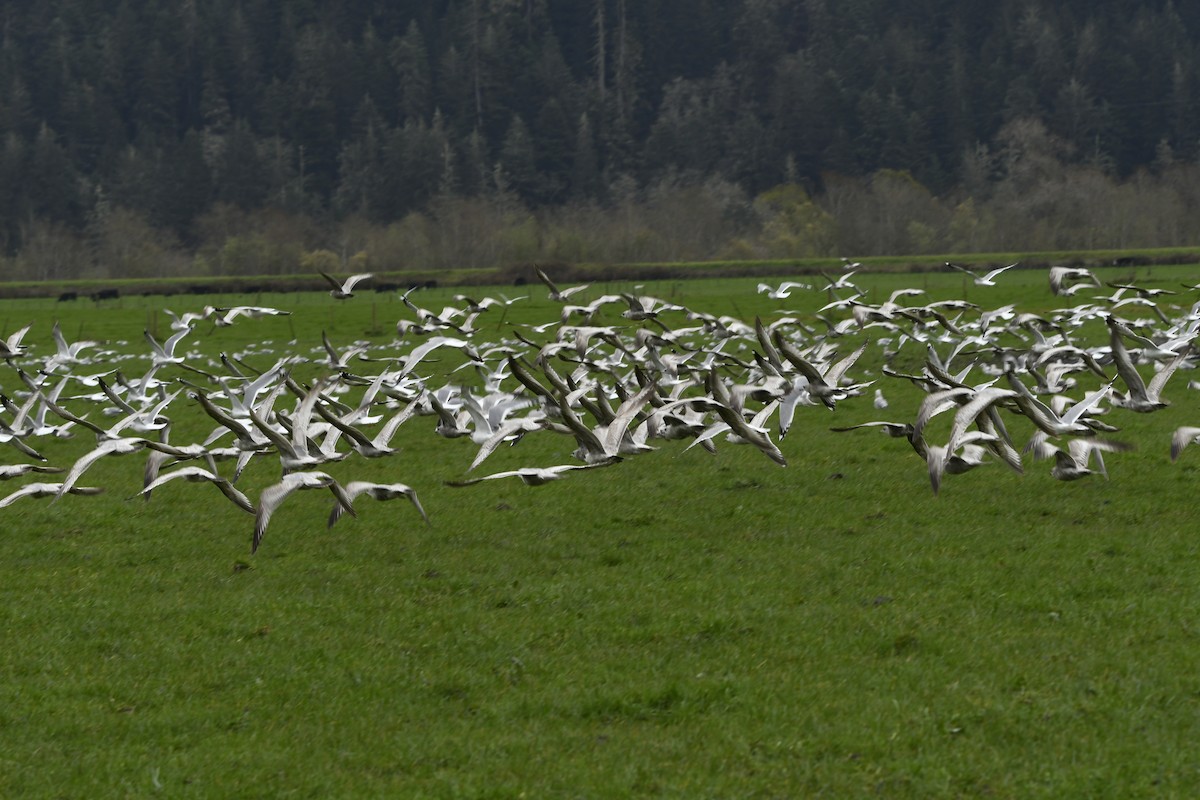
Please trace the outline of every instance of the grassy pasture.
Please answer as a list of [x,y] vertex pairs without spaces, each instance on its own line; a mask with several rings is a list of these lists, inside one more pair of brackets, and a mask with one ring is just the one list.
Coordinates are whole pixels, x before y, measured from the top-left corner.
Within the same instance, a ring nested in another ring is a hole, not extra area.
[[[877,413],[869,393],[827,409],[802,408],[782,448],[791,465],[781,469],[749,448],[719,445],[716,455],[678,445],[540,488],[500,481],[452,490],[475,453],[469,441],[436,438],[424,417],[401,427],[399,457],[330,465],[337,477],[403,481],[415,486],[434,523],[426,529],[408,504],[358,502],[359,516],[326,531],[327,493],[299,493],[279,510],[257,555],[248,555],[252,521],[208,486],[167,485],[148,503],[123,499],[140,489],[141,456],[102,460],[82,482],[109,487],[104,497],[25,502],[2,510],[0,797],[335,797],[1189,797],[1200,787],[1200,574],[1194,495],[1200,451],[1167,461],[1170,431],[1200,418],[1184,372],[1166,390],[1173,406],[1154,415],[1112,414],[1137,451],[1109,457],[1111,480],[1053,481],[1048,464],[1027,462],[1023,477],[994,464],[945,480],[940,497],[931,495],[924,465],[907,444],[869,431],[835,434],[828,426],[877,419],[912,420],[921,394],[905,382],[881,382],[892,408]],[[319,349],[322,329],[340,346],[358,338],[388,341],[396,319],[412,317],[399,301],[363,296],[342,304],[315,293],[238,298],[127,298],[111,306],[0,301],[0,335],[35,321],[28,341],[45,349],[54,318],[70,338],[102,338],[141,352],[143,327],[168,333],[163,304],[176,310],[246,300],[293,310],[293,317],[247,321],[193,337],[206,354],[252,349],[247,359],[263,368],[279,353]],[[975,287],[956,274],[862,276],[876,303],[901,285],[925,288],[931,299],[955,297],[1038,312],[1072,302],[1050,296],[1043,273],[1013,271],[994,289]],[[801,292],[782,302],[754,294],[754,279],[648,284],[646,293],[750,320],[785,308],[811,312],[825,299]],[[535,434],[493,455],[481,472],[565,462],[573,443]],[[548,321],[556,312],[537,285],[499,327],[495,308],[481,338],[507,336],[513,322]],[[1196,267],[1139,268],[1139,283],[1170,288],[1200,279]],[[174,442],[198,441],[212,427],[182,400]],[[67,465],[91,444],[83,435],[44,447],[52,463]],[[254,463],[241,482],[251,497],[278,477],[277,463]],[[440,309],[453,289],[414,294],[422,305]],[[878,373],[878,349],[872,347],[853,373]],[[925,353],[902,350],[896,368],[916,369]],[[17,378],[0,367],[0,386],[11,393]],[[1013,421],[1014,440],[1025,441],[1029,426]],[[1107,279],[1130,277],[1127,269],[1100,271]]]

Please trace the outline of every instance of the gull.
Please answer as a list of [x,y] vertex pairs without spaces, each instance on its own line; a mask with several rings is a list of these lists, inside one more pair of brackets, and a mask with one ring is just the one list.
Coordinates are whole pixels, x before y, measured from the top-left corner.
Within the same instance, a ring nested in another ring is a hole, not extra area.
[[642,297],[629,293],[622,293],[621,297],[628,303],[629,309],[621,313],[622,317],[635,321],[656,320],[659,312],[654,308],[655,300],[649,297]]
[[1125,347],[1115,321],[1110,317],[1108,321],[1111,333],[1110,338],[1112,356],[1118,375],[1126,382],[1127,393],[1123,394],[1115,392],[1111,401],[1114,405],[1140,413],[1147,413],[1164,408],[1169,404],[1161,399],[1161,394],[1165,384],[1190,353],[1191,345],[1185,345],[1171,361],[1167,363],[1157,372],[1148,385],[1144,381],[1134,365]]
[[474,426],[471,436],[473,443],[480,444],[486,443],[512,412],[528,407],[532,402],[529,398],[501,392],[487,395],[478,401],[468,390],[461,394],[462,408],[469,416]]
[[63,468],[43,465],[31,464],[17,464],[15,465],[0,465],[0,481],[7,480],[17,477],[23,476],[31,472],[44,473],[60,473],[65,471]]
[[148,445],[148,440],[140,438],[115,438],[102,441],[93,450],[77,459],[68,472],[66,477],[58,489],[56,500],[69,492],[84,472],[103,457],[111,455],[127,455],[143,449]]
[[557,302],[565,302],[570,296],[586,289],[590,284],[579,285],[560,290],[543,270],[539,268],[534,268],[538,278],[549,288],[549,298]]
[[781,283],[778,287],[773,287],[765,283],[759,283],[757,287],[757,293],[766,293],[770,299],[785,299],[791,296],[791,289],[798,288],[808,290],[814,288],[809,284],[791,281],[786,281]]
[[170,328],[175,331],[188,330],[192,329],[194,323],[210,318],[217,310],[211,306],[205,306],[201,312],[187,312],[177,315],[169,309],[163,309],[166,314],[172,318]]
[[981,311],[980,316],[980,327],[982,331],[986,333],[993,325],[995,321],[1005,322],[1015,317],[1015,304],[1008,304],[995,309]]
[[830,430],[836,432],[847,432],[852,430],[875,427],[879,428],[891,438],[906,438],[911,440],[914,430],[914,425],[907,423],[900,423],[884,421],[871,421],[855,425],[840,427],[831,427]]
[[[1107,480],[1108,476],[1102,457],[1101,452],[1125,452],[1135,449],[1132,444],[1090,438],[1086,439],[1071,439],[1068,443],[1066,451],[1046,441],[1045,435],[1038,433],[1031,442],[1035,458],[1042,459],[1053,457],[1056,461],[1051,473],[1056,480],[1067,481],[1077,480],[1095,472],[1101,473]],[[1096,455],[1097,469],[1093,471],[1088,467],[1092,453]]]
[[[352,502],[359,495],[366,494],[376,500],[383,501],[401,498],[410,500],[428,526],[430,521],[414,490],[406,484],[400,483],[385,484],[363,481],[353,481],[344,485],[345,497]],[[327,527],[331,528],[341,517],[347,508],[339,499],[331,511],[328,521]]]
[[1190,444],[1200,442],[1200,427],[1182,426],[1176,429],[1172,437],[1171,445],[1170,456],[1172,462],[1176,461],[1179,457],[1183,449]]
[[875,389],[875,395],[873,403],[874,407],[878,410],[882,410],[888,408],[889,404],[886,398],[884,397],[882,389]]
[[[65,376],[47,395],[43,390],[43,386],[37,383],[23,370],[18,370],[18,375],[29,388],[31,392],[20,408],[16,409],[12,421],[5,426],[5,431],[21,438],[32,437],[55,436],[62,438],[71,438],[69,428],[79,421],[62,410],[57,401],[67,381]],[[64,425],[49,425],[45,419],[47,410],[53,411],[62,418],[69,421]]]
[[968,426],[978,421],[981,415],[990,410],[996,403],[1018,397],[1018,392],[1012,390],[995,387],[985,387],[974,392],[970,400],[963,404],[956,413],[949,436],[947,447],[950,452],[955,451],[965,435]]
[[[0,508],[5,507],[24,497],[30,497],[37,498],[53,496],[57,498],[63,493],[63,484],[55,483],[30,483],[10,494],[0,500]],[[65,490],[71,494],[82,495],[96,495],[104,492],[103,488],[97,487],[73,486]]]
[[469,341],[464,339],[441,336],[435,336],[415,348],[405,357],[400,371],[405,374],[411,373],[414,368],[432,351],[443,346],[459,350],[465,354],[472,362],[482,363],[482,359]]
[[343,371],[349,369],[349,360],[357,356],[366,361],[367,345],[357,343],[353,344],[340,354],[330,341],[325,331],[322,331],[322,344],[328,356],[328,367],[335,371]]
[[47,360],[46,371],[52,371],[59,366],[73,367],[89,363],[78,355],[85,349],[98,346],[99,342],[91,341],[81,341],[68,344],[63,336],[58,320],[53,324],[52,333],[56,346],[57,352]]
[[416,315],[419,324],[425,326],[430,330],[439,330],[449,327],[464,332],[460,327],[454,324],[453,319],[463,314],[462,309],[446,306],[439,315],[416,304],[408,296],[417,288],[415,286],[401,296],[401,300]]
[[545,412],[535,411],[525,417],[504,420],[482,444],[479,451],[467,471],[473,470],[495,451],[503,441],[508,441],[513,444],[528,433],[553,427],[547,418]]
[[561,479],[567,472],[590,469],[612,465],[620,461],[621,457],[611,457],[605,460],[586,464],[559,465],[543,468],[524,468],[496,473],[482,477],[457,481],[445,481],[446,486],[461,487],[473,485],[485,481],[514,477],[518,478],[528,486],[540,486],[555,480]]
[[1107,285],[1119,291],[1129,290],[1134,292],[1145,298],[1151,298],[1161,295],[1173,295],[1178,293],[1171,290],[1163,289],[1149,289],[1129,284],[1121,284],[1109,282]]
[[850,396],[858,387],[841,388],[840,383],[843,376],[865,351],[869,344],[869,340],[865,340],[855,351],[838,362],[826,368],[823,373],[807,360],[800,355],[780,333],[777,329],[774,333],[774,341],[783,357],[795,367],[808,381],[808,392],[831,410],[835,409],[836,401]]
[[230,481],[205,468],[195,466],[183,467],[161,475],[152,481],[140,492],[133,496],[143,495],[148,499],[151,492],[166,483],[176,479],[181,479],[191,482],[209,482],[215,484],[226,497],[243,510],[251,514],[255,514],[255,508],[246,495],[232,485]]
[[22,339],[32,326],[32,323],[18,330],[12,334],[6,339],[0,340],[0,359],[7,361],[25,355],[28,350],[28,346],[22,344]]
[[[992,408],[996,403],[1017,397],[1016,391],[991,387],[986,387],[975,392],[971,398],[958,409],[945,447],[930,446],[927,458],[935,494],[943,471],[951,471],[949,460],[962,448],[965,463],[959,466],[977,467],[979,462],[972,447],[983,449],[976,442],[987,442],[1002,449],[995,451],[1012,467],[1020,473],[1020,458],[1005,435],[998,435],[996,431],[1004,433],[997,416],[986,422],[985,412],[993,413]],[[980,431],[969,431],[965,430],[971,423],[978,423]]]
[[259,396],[272,382],[276,381],[282,369],[287,363],[287,359],[280,359],[269,369],[260,374],[252,380],[245,380],[239,389],[231,386],[232,379],[226,376],[218,376],[217,380],[224,390],[223,395],[230,403],[229,415],[236,419],[249,419],[249,409],[257,404]]
[[[1079,268],[1052,266],[1049,271],[1049,281],[1053,294],[1063,296],[1072,294],[1084,286],[1089,285],[1099,288],[1101,284],[1091,272],[1084,268]],[[1071,286],[1067,285],[1068,281],[1084,282]]]
[[1068,435],[1090,436],[1094,434],[1097,423],[1086,415],[1098,409],[1100,402],[1108,397],[1112,390],[1112,383],[1107,384],[1092,392],[1061,414],[1057,413],[1050,407],[1034,396],[1018,378],[1014,372],[1010,371],[1006,374],[1011,386],[1016,392],[1015,402],[1023,414],[1038,428],[1046,434],[1055,436]]
[[320,398],[320,394],[324,384],[323,379],[318,379],[304,396],[291,419],[291,434],[290,439],[283,436],[278,430],[263,419],[254,408],[249,408],[251,421],[277,449],[284,474],[331,461],[340,460],[346,457],[345,453],[338,454],[327,448],[322,448],[316,453],[309,451],[309,431],[314,407]]
[[820,290],[830,292],[840,289],[847,289],[858,293],[853,297],[861,297],[861,291],[858,286],[851,282],[850,278],[855,274],[854,270],[843,273],[835,279],[825,274],[824,272],[820,273],[829,283]]
[[981,286],[996,286],[995,279],[1004,272],[1016,266],[1018,262],[992,270],[982,275],[973,271],[947,261],[945,265],[972,277],[974,284]]
[[256,521],[252,543],[252,553],[257,551],[272,515],[285,498],[297,490],[303,490],[329,488],[337,500],[338,504],[353,516],[357,516],[350,498],[343,487],[331,476],[324,472],[309,471],[305,472],[293,472],[284,476],[280,482],[268,487],[261,492],[256,513]]
[[[217,406],[201,392],[190,392],[187,396],[198,401],[207,414],[219,423],[219,427],[206,439],[206,444],[210,444],[225,435],[223,428],[233,432],[236,437],[235,445],[238,450],[249,453],[260,452],[270,448],[271,443],[266,436],[260,433],[257,426],[245,424],[234,418],[225,410]],[[246,413],[249,417],[252,406],[246,406]]]
[[0,420],[0,444],[9,444],[27,456],[42,461],[48,460],[40,454],[24,441],[24,434],[16,432],[8,425]]
[[730,431],[735,442],[742,442],[753,445],[780,466],[787,466],[786,459],[778,447],[771,440],[768,432],[764,427],[748,422],[742,414],[731,406],[730,392],[718,375],[717,366],[710,369],[706,382],[709,393],[708,398],[695,398],[691,401],[711,410],[715,410]]
[[628,429],[634,417],[648,404],[658,388],[656,383],[650,382],[638,392],[623,402],[609,423],[593,430],[582,423],[565,400],[559,403],[563,421],[575,436],[579,446],[574,454],[589,464],[609,461],[615,456],[644,452],[655,449],[643,442],[639,442],[629,435]]
[[353,290],[356,285],[365,280],[373,277],[373,273],[365,273],[355,274],[350,276],[341,282],[325,272],[321,271],[318,273],[327,281],[331,284],[332,288],[328,294],[335,299],[346,299],[353,296]]
[[290,315],[291,312],[268,307],[246,306],[237,306],[233,307],[214,309],[214,313],[219,313],[219,316],[214,316],[214,323],[220,327],[231,326],[238,317],[245,317],[251,319],[255,319],[267,316]]
[[466,311],[473,312],[483,311],[495,305],[503,305],[508,306],[520,300],[527,299],[527,296],[522,296],[511,299],[502,294],[500,295],[501,299],[497,299],[486,295],[482,300],[477,301],[473,298],[467,295],[461,294],[455,294],[452,299],[467,304]]
[[191,330],[186,329],[177,331],[161,345],[147,329],[143,332],[152,349],[151,355],[153,366],[160,367],[169,364],[184,365],[184,357],[174,355],[178,344]]
[[[330,424],[338,435],[345,435],[350,441],[352,447],[360,455],[367,458],[379,458],[395,454],[398,450],[391,447],[390,443],[399,427],[416,413],[416,404],[414,403],[393,415],[372,439],[344,419],[337,416],[320,404],[315,405],[315,411]],[[333,444],[323,444],[322,450],[328,450]]]
[[968,433],[964,440],[960,440],[957,450],[951,450],[948,446],[928,445],[926,455],[932,490],[935,496],[939,493],[943,474],[962,474],[985,463],[984,459],[988,451],[975,441],[989,441],[989,435],[979,431],[973,431]]
[[1138,346],[1138,360],[1169,361],[1174,359],[1179,352],[1193,342],[1197,336],[1196,332],[1170,338],[1161,343],[1136,333],[1123,323],[1110,316],[1108,320],[1111,330],[1118,331],[1124,338],[1134,341]]
[[585,305],[579,305],[567,304],[563,306],[560,316],[561,323],[565,325],[571,316],[580,315],[586,323],[590,324],[602,306],[626,301],[622,295],[610,295],[606,294]]

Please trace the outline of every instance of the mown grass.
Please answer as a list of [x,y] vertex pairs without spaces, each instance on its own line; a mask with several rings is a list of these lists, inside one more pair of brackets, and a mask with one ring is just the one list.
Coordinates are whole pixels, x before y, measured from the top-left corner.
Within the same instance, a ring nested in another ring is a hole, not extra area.
[[[207,486],[164,486],[149,503],[122,499],[140,488],[141,458],[105,459],[83,481],[110,487],[106,496],[20,503],[2,511],[0,794],[7,797],[183,796],[188,797],[1188,797],[1200,786],[1199,571],[1193,495],[1198,466],[1190,451],[1175,465],[1165,455],[1172,427],[1195,420],[1195,404],[1180,375],[1167,390],[1173,405],[1159,414],[1112,417],[1141,449],[1109,458],[1110,478],[1058,484],[1045,463],[1028,463],[1024,477],[994,465],[949,479],[933,498],[923,464],[906,444],[866,431],[835,435],[828,425],[915,415],[917,389],[882,383],[893,406],[880,417],[867,394],[829,411],[807,408],[781,446],[792,465],[782,470],[751,449],[721,446],[715,455],[676,446],[537,489],[503,481],[454,490],[441,481],[461,477],[475,450],[468,442],[440,440],[422,418],[400,429],[400,457],[332,465],[338,477],[401,480],[416,487],[434,523],[425,529],[408,505],[359,502],[359,517],[325,530],[328,495],[301,493],[280,509],[257,556],[248,555],[252,521]],[[208,352],[271,340],[280,350],[318,347],[322,328],[338,343],[387,329],[405,310],[395,301],[335,303],[325,295],[262,296],[297,313],[284,320],[258,320],[195,337]],[[44,346],[55,316],[70,335],[137,341],[162,301],[150,298],[103,310],[23,300],[0,303],[5,333],[36,319],[30,339]],[[820,304],[816,296],[781,302],[753,294],[754,280],[648,284],[646,291],[709,311],[753,314]],[[1017,272],[994,292],[967,286],[970,299],[992,305],[1018,300],[1031,311],[1055,306],[1043,276]],[[572,444],[532,435],[493,456],[485,470],[563,462]],[[960,276],[867,275],[873,296],[914,283],[937,297],[962,295]],[[1197,278],[1195,268],[1156,267],[1138,280],[1167,287]],[[510,322],[550,317],[543,290],[532,288],[533,300],[511,307]],[[89,445],[83,436],[46,447],[53,462],[66,464]],[[243,481],[251,495],[278,477],[275,464],[254,464]],[[203,420],[181,409],[177,442],[208,432]],[[446,290],[420,298],[431,307],[450,297]]]

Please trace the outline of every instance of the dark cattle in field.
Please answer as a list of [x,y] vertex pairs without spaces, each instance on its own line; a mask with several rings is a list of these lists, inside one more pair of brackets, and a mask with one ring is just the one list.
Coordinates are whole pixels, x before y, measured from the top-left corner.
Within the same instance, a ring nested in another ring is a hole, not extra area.
[[78,296],[76,292],[71,291],[61,293],[58,298],[58,302],[65,302],[72,301],[76,300]]
[[423,287],[427,289],[434,289],[438,288],[438,281],[435,279],[431,279],[424,282]]
[[119,290],[115,288],[108,288],[99,290],[91,294],[91,299],[97,302],[108,300],[112,300],[119,299],[120,295]]
[[374,288],[375,293],[388,293],[398,291],[401,289],[400,285],[396,283],[388,283],[377,283]]
[[194,295],[201,295],[210,293],[210,289],[206,286],[192,285],[187,288],[187,293]]

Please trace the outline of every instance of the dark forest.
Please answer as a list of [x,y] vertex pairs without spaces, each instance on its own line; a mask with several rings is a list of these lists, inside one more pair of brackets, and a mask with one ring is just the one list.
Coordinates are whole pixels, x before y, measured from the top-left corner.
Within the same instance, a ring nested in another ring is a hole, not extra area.
[[485,265],[536,258],[612,261],[1147,246],[1195,243],[1200,225],[1200,71],[1196,45],[1200,5],[1102,0],[1087,3],[839,0],[590,0],[297,1],[257,0],[163,1],[46,0],[7,2],[0,11],[0,276],[23,279],[194,274],[268,274],[355,263],[376,269]]

